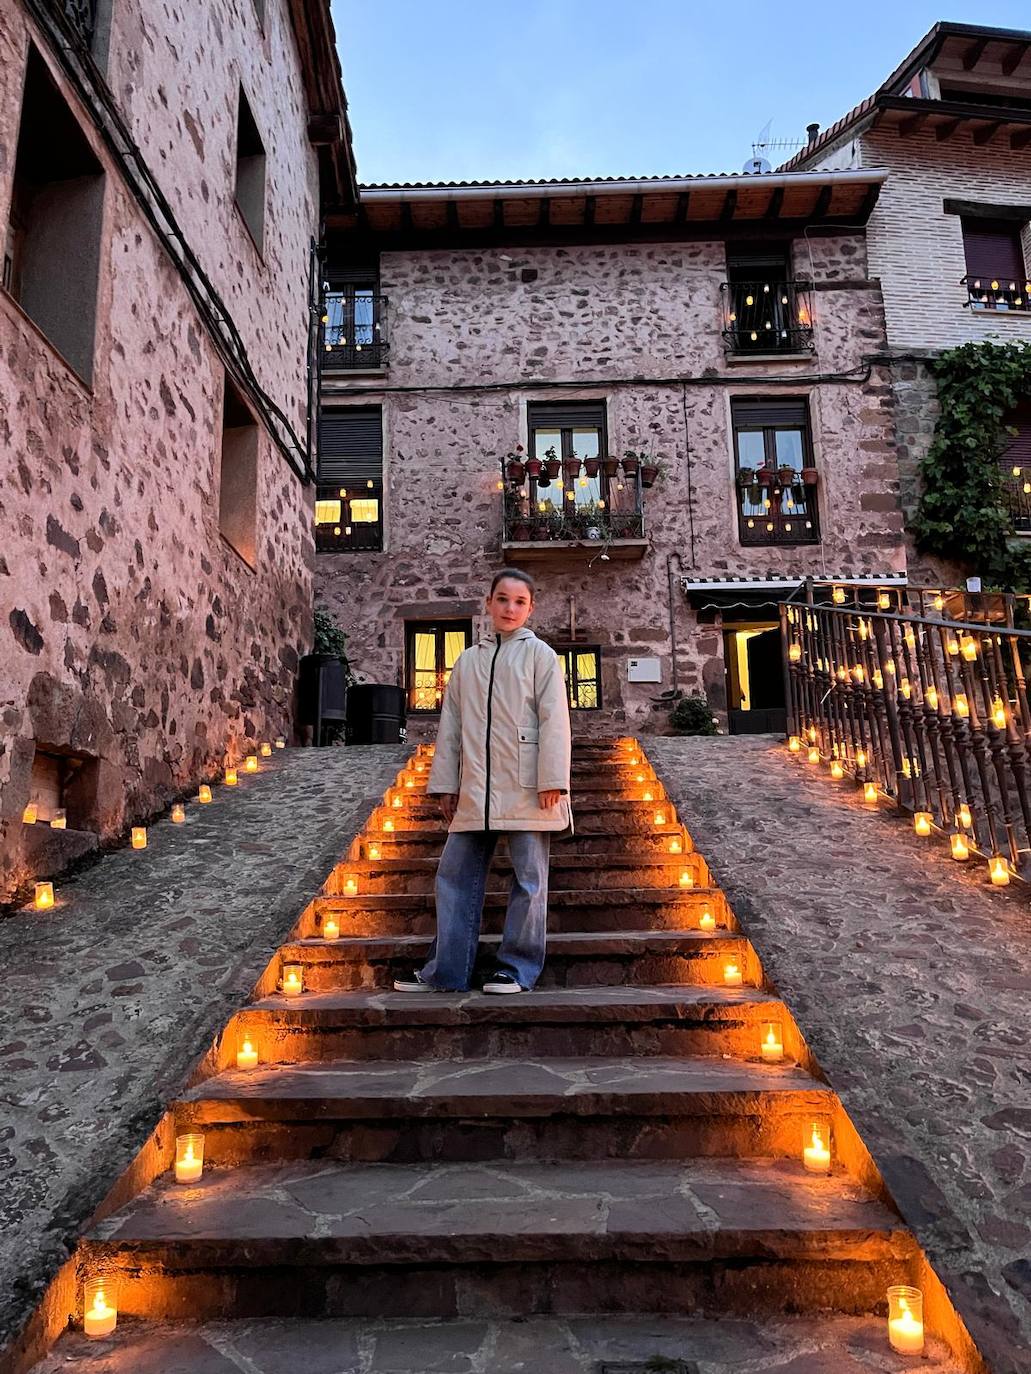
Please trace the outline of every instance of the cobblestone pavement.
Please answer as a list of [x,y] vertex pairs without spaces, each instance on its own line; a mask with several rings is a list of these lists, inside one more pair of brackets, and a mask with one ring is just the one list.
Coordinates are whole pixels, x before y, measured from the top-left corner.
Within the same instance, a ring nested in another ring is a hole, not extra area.
[[690,832],[869,1148],[906,1219],[925,1248],[995,1374],[1031,1370],[1031,1053],[1029,1047],[1031,976],[1031,913],[1026,892],[990,888],[983,865],[953,863],[942,841],[920,840],[895,812],[871,812],[857,802],[854,789],[791,759],[779,741],[739,738],[644,739],[645,748]]
[[[912,1374],[914,1360],[888,1351],[881,1326],[862,1318],[795,1319],[761,1324],[730,1319],[707,1321],[664,1316],[657,1318],[530,1319],[525,1321],[369,1322],[342,1320],[240,1321],[183,1328],[149,1327],[137,1337],[131,1323],[120,1323],[118,1341],[90,1342],[78,1334],[69,1335],[34,1374],[60,1374],[70,1360],[87,1358],[95,1374],[294,1374],[301,1368],[308,1374],[597,1374],[600,1360],[643,1362],[659,1357],[685,1360],[693,1374]],[[955,1374],[955,1365],[935,1342],[918,1363],[922,1374]]]
[[191,1068],[232,1012],[249,997],[260,973],[366,817],[372,800],[388,786],[409,751],[392,747],[289,751],[272,759],[265,775],[241,775],[238,789],[217,788],[210,806],[188,805],[186,825],[154,824],[145,851],[119,850],[57,887],[58,905],[52,913],[18,913],[0,920],[0,960],[5,988],[0,1004],[0,1347],[9,1339],[38,1301],[47,1280],[63,1262],[92,1211],[144,1143],[169,1100],[182,1088]]

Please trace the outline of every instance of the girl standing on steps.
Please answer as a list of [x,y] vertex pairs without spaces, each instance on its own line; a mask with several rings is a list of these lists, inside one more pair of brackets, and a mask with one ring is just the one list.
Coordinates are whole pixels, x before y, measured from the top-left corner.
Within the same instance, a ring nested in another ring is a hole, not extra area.
[[545,959],[550,834],[572,831],[570,800],[570,721],[564,674],[558,656],[525,625],[534,608],[535,583],[527,573],[507,568],[494,577],[486,603],[494,631],[458,657],[444,695],[428,794],[437,796],[450,831],[435,876],[437,931],[426,965],[393,983],[398,992],[468,990],[474,967],[489,868],[499,837],[506,835],[514,875],[495,969],[482,984],[484,993],[517,993],[534,987]]

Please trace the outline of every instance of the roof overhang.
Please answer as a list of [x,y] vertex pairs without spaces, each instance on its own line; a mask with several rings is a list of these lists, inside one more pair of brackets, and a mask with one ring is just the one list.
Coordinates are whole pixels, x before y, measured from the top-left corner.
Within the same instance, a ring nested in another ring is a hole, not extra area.
[[290,15],[298,47],[308,111],[308,135],[319,156],[322,204],[355,206],[359,197],[352,137],[333,22],[328,0],[289,0]]
[[349,237],[365,237],[381,246],[513,242],[598,241],[633,238],[656,240],[776,232],[778,226],[862,226],[872,211],[887,173],[879,169],[516,183],[474,183],[361,187],[358,209],[329,214],[326,226]]
[[1031,110],[1002,106],[988,106],[958,101],[885,95],[877,97],[866,124],[870,128],[894,127],[902,139],[920,132],[934,132],[937,141],[947,141],[961,130],[970,130],[975,146],[983,146],[994,141],[1018,152],[1031,144]]

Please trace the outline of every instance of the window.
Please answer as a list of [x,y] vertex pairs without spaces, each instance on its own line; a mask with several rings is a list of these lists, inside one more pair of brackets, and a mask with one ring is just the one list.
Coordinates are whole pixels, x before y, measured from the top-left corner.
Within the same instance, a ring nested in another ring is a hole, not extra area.
[[819,542],[816,479],[806,400],[777,398],[733,399],[732,408],[740,543],[745,544],[799,544]]
[[382,412],[380,406],[368,407],[324,408],[320,414],[317,497],[315,513],[316,527],[316,548],[319,553],[364,550],[378,551],[383,549],[383,516]]
[[567,686],[570,709],[597,709],[601,708],[600,651],[598,647],[578,646],[557,647],[556,652],[562,664]]
[[727,282],[723,285],[724,338],[730,353],[804,352],[813,349],[812,309],[808,285],[791,280],[790,251],[786,245],[749,247],[727,245]]
[[1026,277],[1020,222],[1015,219],[994,219],[975,216],[966,216],[961,219],[966,269],[964,281],[968,289],[968,303],[974,310],[991,309],[1001,311],[1031,309],[1031,286]]
[[105,177],[102,168],[36,48],[29,47],[9,218],[4,248],[3,285],[76,372],[87,382],[92,379],[96,306],[100,258]]
[[[552,457],[565,464],[577,460],[600,460],[607,455],[606,413],[604,400],[558,405],[530,403],[528,410],[529,455],[545,462]],[[531,484],[530,496],[538,510],[561,512],[568,506],[593,507],[609,498],[609,482],[600,469],[596,476],[589,476],[583,466],[576,477],[569,476],[565,468],[557,477],[548,477],[546,469]],[[570,491],[574,493],[572,501],[564,494]]]
[[235,201],[259,251],[263,249],[265,207],[266,153],[251,108],[241,87],[239,92],[236,159]]
[[1006,444],[999,457],[1004,500],[1009,511],[1013,528],[1022,533],[1031,533],[1031,402],[1026,402],[1006,417]]
[[256,566],[256,522],[258,427],[240,393],[227,375],[224,386],[223,420],[219,499],[219,529],[224,538],[251,567]]
[[365,262],[332,271],[330,289],[325,293],[323,315],[323,347],[322,359],[323,369],[373,369],[385,366],[387,351],[386,324],[386,300],[380,295],[378,262]]
[[406,682],[408,698],[408,707],[411,712],[439,712],[444,691],[458,656],[470,645],[472,638],[471,620],[435,623],[406,622]]

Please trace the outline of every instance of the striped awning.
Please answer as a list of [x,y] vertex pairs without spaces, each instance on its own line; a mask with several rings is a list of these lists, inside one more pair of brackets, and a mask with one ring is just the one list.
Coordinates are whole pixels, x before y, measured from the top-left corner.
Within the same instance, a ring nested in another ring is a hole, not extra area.
[[[772,574],[732,575],[717,577],[699,577],[683,576],[679,579],[684,593],[712,591],[751,591],[764,592],[793,590],[804,584],[809,574],[788,575]],[[811,577],[815,586],[828,586],[832,585],[870,587],[907,585],[908,579],[905,574],[891,573],[877,575],[869,574],[858,575],[843,573],[835,576]]]

